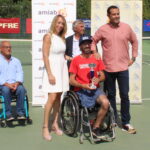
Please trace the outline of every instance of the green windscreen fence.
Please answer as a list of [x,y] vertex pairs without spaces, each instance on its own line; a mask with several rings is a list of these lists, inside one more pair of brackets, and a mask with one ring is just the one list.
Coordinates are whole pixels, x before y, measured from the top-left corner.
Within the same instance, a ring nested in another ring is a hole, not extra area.
[[20,40],[16,41],[18,40],[14,41],[10,41],[12,45],[12,55],[16,57],[21,61],[22,65],[32,65],[32,42],[30,39],[29,41],[25,40],[19,41]]
[[143,64],[148,65],[150,65],[150,38],[143,40]]

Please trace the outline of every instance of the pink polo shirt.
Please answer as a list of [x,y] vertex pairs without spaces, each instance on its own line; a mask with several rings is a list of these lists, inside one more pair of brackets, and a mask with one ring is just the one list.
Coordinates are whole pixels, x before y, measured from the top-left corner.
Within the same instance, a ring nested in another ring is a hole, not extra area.
[[132,57],[137,57],[138,51],[138,42],[135,33],[134,33],[129,25],[124,23],[120,22],[118,27],[115,28],[110,25],[111,24],[106,24],[102,26],[98,29],[93,37],[93,41],[91,47],[92,51],[96,49],[96,45],[100,40],[103,51],[103,61],[105,65],[106,69],[104,69],[108,72],[116,72],[123,71],[128,69],[128,64],[130,59],[129,52],[129,42],[131,43],[132,47]]

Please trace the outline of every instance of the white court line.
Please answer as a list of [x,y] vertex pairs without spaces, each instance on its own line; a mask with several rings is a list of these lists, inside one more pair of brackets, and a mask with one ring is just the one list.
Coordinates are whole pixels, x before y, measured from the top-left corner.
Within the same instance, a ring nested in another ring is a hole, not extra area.
[[146,54],[142,53],[142,55],[150,56],[150,54]]
[[150,64],[145,62],[143,62],[143,64],[148,65],[150,66]]
[[142,37],[142,39],[148,39],[149,41],[150,37]]
[[142,101],[150,101],[150,98],[143,98]]
[[[142,101],[150,101],[150,98],[143,98]],[[30,104],[33,104],[31,103],[33,102],[29,101]],[[42,108],[44,108],[44,105],[42,105]]]

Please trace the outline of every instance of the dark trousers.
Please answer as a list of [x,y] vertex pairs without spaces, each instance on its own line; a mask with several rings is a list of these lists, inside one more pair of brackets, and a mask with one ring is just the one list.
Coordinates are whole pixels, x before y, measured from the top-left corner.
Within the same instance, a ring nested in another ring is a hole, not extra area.
[[123,125],[129,123],[130,121],[130,117],[131,119],[129,110],[130,108],[130,103],[128,94],[129,92],[129,72],[127,69],[126,71],[116,72],[115,73],[107,72],[105,70],[105,75],[106,79],[104,83],[104,89],[108,95],[108,98],[114,110],[115,116],[117,120],[117,116],[116,99],[116,80],[117,80],[119,88],[119,92],[121,100],[121,117],[122,123]]

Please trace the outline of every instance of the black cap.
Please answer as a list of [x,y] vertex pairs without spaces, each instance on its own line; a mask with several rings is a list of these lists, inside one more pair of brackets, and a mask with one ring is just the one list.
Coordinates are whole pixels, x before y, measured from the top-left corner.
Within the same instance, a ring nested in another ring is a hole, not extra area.
[[93,42],[92,41],[92,37],[88,35],[84,35],[80,37],[79,42],[79,46],[85,41]]

